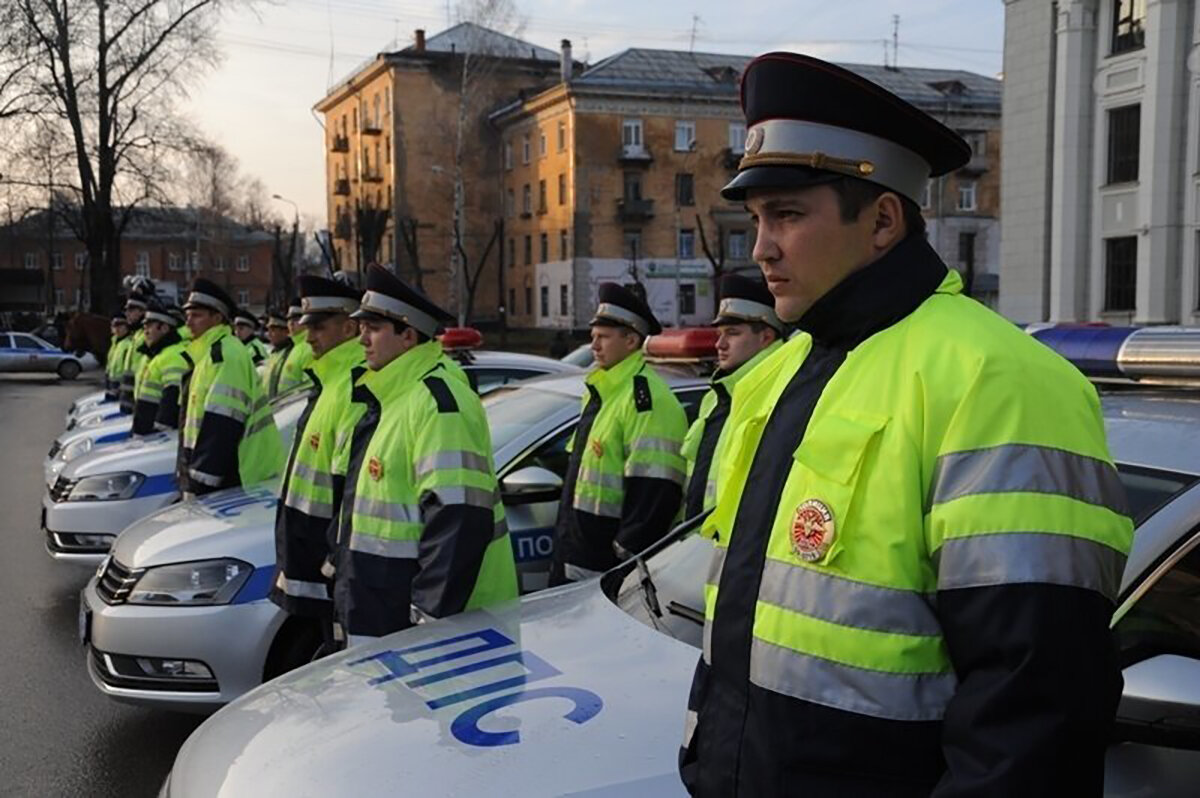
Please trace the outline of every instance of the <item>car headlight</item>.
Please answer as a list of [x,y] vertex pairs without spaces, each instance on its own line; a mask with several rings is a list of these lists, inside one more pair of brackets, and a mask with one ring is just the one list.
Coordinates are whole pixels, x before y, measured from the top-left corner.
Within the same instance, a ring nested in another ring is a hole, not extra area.
[[150,567],[142,574],[131,590],[127,602],[133,604],[166,605],[203,605],[228,604],[249,578],[254,569],[247,563],[233,559],[217,559]]
[[94,440],[89,437],[83,437],[72,442],[61,449],[57,456],[60,460],[67,461],[73,460],[89,452],[94,447]]
[[66,501],[98,501],[131,499],[146,478],[142,475],[134,472],[120,472],[81,478],[71,488]]
[[90,415],[81,420],[77,425],[81,428],[89,428],[99,426],[106,422],[108,419],[104,413],[97,413],[94,415]]

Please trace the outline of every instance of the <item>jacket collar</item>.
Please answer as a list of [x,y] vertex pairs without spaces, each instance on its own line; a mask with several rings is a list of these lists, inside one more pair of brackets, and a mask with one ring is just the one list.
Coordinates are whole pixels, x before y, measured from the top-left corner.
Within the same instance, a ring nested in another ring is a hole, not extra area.
[[364,350],[357,336],[343,342],[313,361],[311,367],[322,383],[327,383],[331,375],[345,372],[348,373],[353,366],[361,364],[364,360]]
[[192,340],[188,347],[189,353],[195,360],[205,355],[212,344],[224,337],[232,334],[232,328],[227,324],[218,324],[208,330],[200,336]]
[[430,341],[415,346],[389,363],[378,371],[368,371],[359,382],[366,385],[382,404],[424,376],[438,365],[443,357],[441,343],[437,341]]
[[947,279],[948,269],[923,235],[909,236],[878,260],[851,274],[817,301],[800,319],[797,326],[822,345],[849,350],[876,333],[896,323],[911,313],[931,295],[937,292],[956,293],[961,289],[961,279],[956,290]]
[[587,385],[594,387],[599,393],[602,400],[612,395],[631,380],[633,376],[640,372],[645,367],[645,356],[639,349],[631,354],[618,364],[608,369],[599,368],[595,369],[588,374],[585,381]]
[[307,341],[307,329],[302,328],[295,333],[289,335],[289,338],[293,344],[299,344]]
[[711,381],[712,385],[721,385],[731,394],[737,383],[757,365],[782,346],[782,340],[778,339],[729,373],[719,371],[714,374]]
[[168,347],[181,342],[182,340],[177,330],[170,330],[154,345],[147,344],[143,345],[142,350],[152,357],[156,356]]

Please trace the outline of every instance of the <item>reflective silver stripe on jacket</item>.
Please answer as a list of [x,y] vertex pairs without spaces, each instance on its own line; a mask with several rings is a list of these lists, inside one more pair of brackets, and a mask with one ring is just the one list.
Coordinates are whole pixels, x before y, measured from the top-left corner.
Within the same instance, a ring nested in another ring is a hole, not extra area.
[[603,488],[618,490],[623,489],[623,479],[622,475],[606,473],[598,469],[590,467],[581,467],[578,473],[577,482],[585,482]]
[[432,453],[416,461],[414,465],[414,470],[418,479],[438,470],[463,469],[489,474],[491,470],[488,459],[479,453],[463,450],[452,450]]
[[686,714],[682,747],[687,748],[690,744],[698,724],[698,712],[694,710],[689,709]]
[[212,394],[228,397],[238,401],[247,406],[251,406],[251,396],[244,391],[236,387],[225,384],[216,384],[211,389]]
[[900,674],[873,670],[838,663],[778,646],[755,637],[752,642],[750,662],[750,681],[759,687],[806,701],[841,710],[880,718],[905,721],[940,721],[957,687],[957,680],[953,673]]
[[304,462],[297,461],[293,464],[292,475],[306,480],[319,487],[332,489],[334,485],[333,475],[321,471]]
[[622,503],[605,501],[597,497],[584,496],[577,493],[573,499],[573,505],[575,509],[595,515],[604,517],[621,518]]
[[947,539],[934,555],[938,576],[938,589],[943,590],[1020,583],[1049,583],[1095,590],[1114,602],[1118,594],[1126,556],[1120,552],[1102,543],[1066,534],[1014,532],[982,534]]
[[713,549],[714,549],[713,556],[710,562],[709,570],[706,581],[707,583],[718,587],[723,569],[724,562],[727,554],[728,547],[714,544]]
[[427,491],[437,497],[442,506],[457,505],[467,505],[486,509],[490,509],[494,506],[496,499],[496,492],[470,486],[440,486]]
[[307,581],[295,579],[290,579],[280,572],[276,580],[276,585],[282,592],[291,597],[315,600],[328,601],[330,600],[325,583]]
[[673,439],[649,436],[644,436],[636,439],[631,444],[630,451],[648,451],[663,452],[673,454],[678,454],[681,448],[681,442]]
[[245,411],[240,409],[218,404],[207,404],[205,408],[204,412],[228,417],[239,423],[244,423],[248,415]]
[[828,622],[850,627],[908,635],[941,636],[942,630],[933,611],[931,597],[919,592],[876,586],[839,577],[816,569],[788,563],[768,557],[765,561],[758,597],[760,601]]
[[1114,468],[1107,461],[1054,448],[1028,444],[1008,444],[988,448],[945,454],[938,458],[931,484],[929,507],[969,495],[1022,492],[1060,495],[1090,504],[1105,507],[1124,516],[1128,514],[1124,489]]
[[349,547],[351,551],[395,559],[416,559],[418,555],[419,544],[418,540],[381,538],[376,536],[353,531],[350,536]]
[[648,463],[633,461],[627,461],[624,470],[625,477],[663,479],[682,485],[686,479],[686,473],[682,470],[673,466],[659,463]]
[[494,526],[492,540],[494,541],[507,535],[509,531],[508,525],[505,517],[501,517],[498,521],[494,520],[493,522]]
[[243,434],[243,437],[249,437],[269,427],[274,426],[274,415],[268,414],[249,426]]
[[220,485],[222,481],[222,477],[206,473],[190,467],[188,471],[189,476],[192,480],[209,487],[216,487]]
[[298,493],[290,489],[285,501],[285,505],[300,512],[315,518],[330,519],[334,516],[332,503],[320,502]]
[[417,522],[421,520],[419,506],[357,496],[356,495],[353,507],[353,513],[390,522]]

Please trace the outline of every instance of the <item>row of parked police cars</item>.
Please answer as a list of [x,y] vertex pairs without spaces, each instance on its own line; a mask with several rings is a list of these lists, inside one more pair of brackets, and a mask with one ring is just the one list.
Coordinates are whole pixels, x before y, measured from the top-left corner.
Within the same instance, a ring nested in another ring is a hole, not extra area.
[[[712,547],[685,522],[647,552],[591,581],[545,590],[568,442],[580,413],[587,353],[565,360],[459,349],[457,354],[483,396],[524,597],[516,602],[427,623],[310,663],[320,632],[284,614],[266,599],[274,566],[275,483],[249,485],[180,503],[174,476],[176,433],[129,438],[129,421],[96,394],[76,401],[46,460],[42,526],[50,556],[96,568],[80,599],[79,632],[94,685],[112,699],[172,710],[216,712],[187,739],[162,790],[163,796],[322,795],[345,793],[636,796],[682,794],[675,764],[691,677],[701,646],[704,582]],[[1138,526],[1113,624],[1123,659],[1125,690],[1106,774],[1106,796],[1192,796],[1200,779],[1200,393],[1200,330],[1038,326],[1029,332],[1073,361],[1100,384],[1109,441]],[[648,353],[692,418],[708,385],[697,365],[713,352],[713,330],[676,330],[648,341]],[[304,390],[273,399],[276,424],[288,443],[306,402]],[[452,331],[446,344],[473,342]]]

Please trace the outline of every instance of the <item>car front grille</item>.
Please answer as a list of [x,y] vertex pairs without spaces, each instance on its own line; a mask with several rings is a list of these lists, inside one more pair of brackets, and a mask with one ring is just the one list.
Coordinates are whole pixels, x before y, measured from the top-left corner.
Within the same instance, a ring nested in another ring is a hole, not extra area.
[[52,445],[48,453],[48,458],[52,459],[60,452],[62,447],[59,441],[56,440]]
[[121,604],[125,602],[141,574],[141,570],[133,570],[125,567],[114,558],[110,558],[103,572],[98,578],[96,588],[101,599],[109,604]]
[[49,496],[52,502],[58,503],[66,500],[77,481],[68,479],[64,475],[59,475],[56,481],[49,491]]

